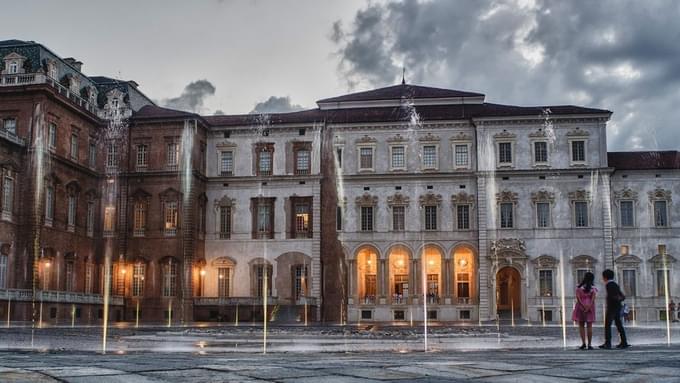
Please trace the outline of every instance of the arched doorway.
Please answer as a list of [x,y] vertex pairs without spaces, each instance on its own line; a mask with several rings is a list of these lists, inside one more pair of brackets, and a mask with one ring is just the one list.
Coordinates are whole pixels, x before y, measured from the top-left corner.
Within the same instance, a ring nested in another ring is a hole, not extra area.
[[519,271],[512,267],[507,266],[500,269],[496,276],[496,288],[497,310],[499,317],[504,318],[509,318],[514,309],[514,316],[517,318],[521,316],[521,277]]

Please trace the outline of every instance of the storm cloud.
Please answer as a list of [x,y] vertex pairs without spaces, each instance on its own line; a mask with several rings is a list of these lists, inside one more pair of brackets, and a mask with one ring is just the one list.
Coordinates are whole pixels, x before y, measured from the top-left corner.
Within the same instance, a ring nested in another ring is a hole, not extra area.
[[216,88],[210,81],[204,79],[192,82],[186,85],[180,96],[163,100],[162,104],[167,107],[186,111],[199,113],[203,112],[203,106],[206,98],[215,94]]
[[525,105],[574,104],[608,109],[614,112],[608,131],[609,150],[660,149],[680,149],[680,136],[676,133],[680,112],[680,34],[680,2],[669,0],[637,1],[605,0],[598,1],[522,0],[493,1],[401,0],[382,3],[370,3],[358,11],[350,22],[335,22],[330,31],[330,39],[337,49],[339,74],[349,87],[362,89],[393,84],[399,81],[404,66],[407,82],[483,92],[491,102]]
[[252,114],[273,113],[280,113],[298,111],[304,109],[301,105],[293,104],[289,96],[280,97],[274,96],[270,96],[267,100],[257,103],[254,108],[250,113]]

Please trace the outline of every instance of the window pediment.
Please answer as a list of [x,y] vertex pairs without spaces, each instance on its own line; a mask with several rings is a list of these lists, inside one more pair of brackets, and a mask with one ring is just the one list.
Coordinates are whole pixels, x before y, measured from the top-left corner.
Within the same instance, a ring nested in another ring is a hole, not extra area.
[[626,255],[623,255],[616,258],[615,261],[616,264],[622,266],[634,266],[636,267],[642,262],[640,258],[634,255],[630,254]]
[[433,133],[428,132],[423,136],[421,136],[417,139],[421,142],[438,142],[440,141],[440,137],[432,134]]
[[442,200],[442,196],[440,194],[428,193],[427,194],[421,195],[419,199],[419,202],[421,206],[430,205],[440,205]]
[[509,202],[516,203],[518,200],[518,193],[513,192],[506,190],[505,190],[498,193],[496,194],[496,198],[499,203],[505,202]]
[[407,138],[398,133],[396,135],[389,138],[387,140],[388,143],[398,143],[407,142],[408,140]]
[[364,193],[361,197],[356,197],[355,201],[357,205],[362,206],[373,206],[377,205],[378,201],[378,197],[376,196],[372,196],[372,195],[368,193]]
[[588,137],[590,134],[591,133],[587,131],[580,128],[581,127],[575,127],[577,128],[573,129],[565,134],[569,137]]
[[650,258],[648,262],[653,264],[658,268],[665,268],[667,265],[672,264],[676,262],[675,258],[669,254],[656,254],[656,255],[651,258]]
[[540,190],[537,192],[535,192],[531,194],[531,198],[533,203],[542,202],[546,202],[553,203],[555,199],[555,194],[546,190]]
[[575,257],[569,262],[576,268],[587,268],[589,269],[593,267],[597,262],[597,261],[594,257],[587,255],[580,255]]
[[452,204],[474,204],[475,200],[475,196],[471,194],[465,193],[467,192],[460,192],[460,193],[452,195],[451,200]]
[[523,240],[511,238],[506,238],[493,241],[491,243],[490,249],[492,254],[499,254],[507,252],[518,254],[524,254],[526,247],[525,243]]
[[548,136],[547,132],[544,130],[539,128],[539,129],[535,131],[530,133],[529,136],[531,138],[547,138]]
[[137,189],[131,196],[133,199],[138,201],[141,200],[148,200],[151,198],[151,194],[150,194],[142,189]]
[[387,201],[388,205],[393,206],[404,206],[409,205],[410,201],[410,198],[400,193],[395,193],[394,195],[387,197]]
[[503,140],[506,139],[515,139],[516,137],[517,136],[513,133],[509,132],[508,131],[504,129],[503,131],[495,134],[494,135],[493,137],[498,140],[499,139]]
[[652,201],[664,200],[670,202],[672,193],[670,190],[666,190],[661,188],[656,188],[655,190],[648,192],[649,200]]
[[614,195],[615,199],[620,200],[637,200],[638,196],[638,193],[629,188],[625,188],[614,192]]
[[471,141],[472,139],[473,138],[469,135],[463,132],[458,132],[458,133],[451,137],[450,140],[451,141]]
[[69,195],[70,193],[71,195],[79,193],[81,189],[80,185],[77,180],[70,180],[65,186],[66,189]]
[[161,200],[166,201],[170,201],[179,200],[180,195],[181,193],[175,189],[173,188],[169,188],[159,194]]
[[375,143],[377,142],[376,138],[366,135],[362,136],[364,137],[358,138],[355,142],[358,144],[368,144]]
[[230,257],[226,256],[222,256],[215,259],[210,264],[214,267],[233,267],[236,265],[236,261]]
[[571,192],[568,193],[569,199],[572,201],[589,201],[591,200],[591,196],[590,192],[583,189],[578,189],[578,190]]
[[548,255],[542,255],[531,261],[537,266],[535,267],[546,268],[556,268],[559,263],[558,259],[552,256]]

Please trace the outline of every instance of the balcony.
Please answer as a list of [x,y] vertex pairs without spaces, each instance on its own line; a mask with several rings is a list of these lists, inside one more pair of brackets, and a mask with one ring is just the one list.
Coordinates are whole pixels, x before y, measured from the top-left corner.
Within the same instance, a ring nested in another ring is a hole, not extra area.
[[15,134],[11,133],[4,129],[0,129],[0,137],[5,139],[11,142],[21,146],[25,146],[25,141],[24,139],[19,137]]
[[0,87],[22,86],[40,84],[46,84],[50,86],[59,94],[69,99],[75,105],[97,116],[98,110],[97,105],[92,103],[76,94],[66,87],[60,84],[55,80],[43,74],[37,73],[25,73],[23,74],[6,74],[0,75]]
[[[263,297],[194,297],[194,305],[197,306],[237,306],[235,305],[252,306],[263,305]],[[275,305],[279,303],[278,297],[268,297],[267,301],[268,305]]]
[[[75,292],[57,291],[36,291],[36,301],[60,303],[100,304],[103,304],[105,298],[100,294],[91,294]],[[32,301],[32,290],[28,289],[0,289],[0,300],[25,301]],[[123,305],[123,297],[119,296],[111,296],[109,303],[113,305]]]

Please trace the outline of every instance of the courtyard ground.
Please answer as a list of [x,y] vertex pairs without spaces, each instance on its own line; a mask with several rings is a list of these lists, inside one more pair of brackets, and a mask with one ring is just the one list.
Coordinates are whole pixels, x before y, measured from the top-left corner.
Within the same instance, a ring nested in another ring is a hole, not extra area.
[[[680,382],[680,328],[672,328],[670,346],[666,344],[666,332],[663,326],[641,326],[628,328],[633,347],[627,350],[581,351],[576,349],[579,342],[576,328],[567,327],[568,345],[562,348],[562,328],[555,326],[501,326],[500,333],[494,325],[431,327],[428,336],[428,352],[424,352],[422,327],[368,325],[341,327],[272,327],[268,333],[267,354],[262,353],[262,329],[257,326],[198,326],[178,328],[149,327],[135,328],[121,326],[110,329],[106,354],[101,354],[101,329],[93,327],[35,329],[31,346],[31,328],[4,328],[0,330],[0,382],[189,382],[266,381],[289,382],[364,382],[391,381],[444,382],[467,381],[490,382],[568,382],[581,381],[642,382]],[[594,344],[600,344],[602,330],[595,328]]]

